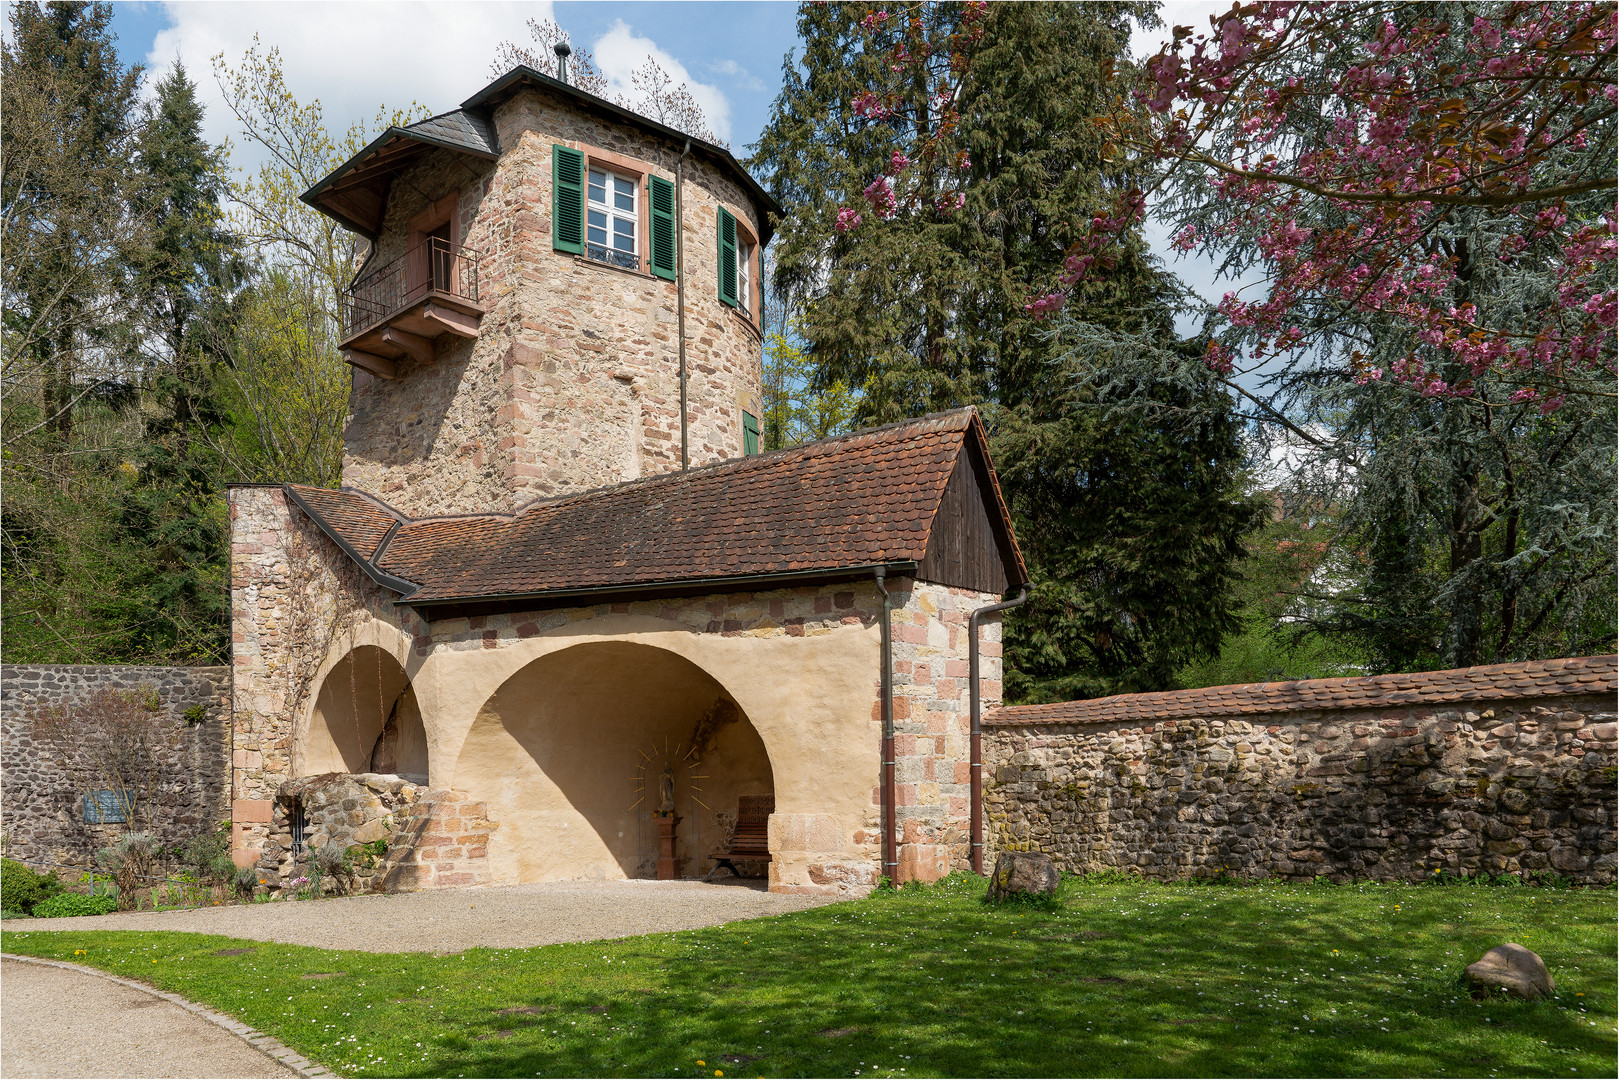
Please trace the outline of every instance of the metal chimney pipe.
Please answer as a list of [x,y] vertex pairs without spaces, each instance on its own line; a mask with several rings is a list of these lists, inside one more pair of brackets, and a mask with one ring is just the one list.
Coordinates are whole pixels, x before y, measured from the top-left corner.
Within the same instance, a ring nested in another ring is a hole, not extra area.
[[571,52],[571,48],[566,40],[555,42],[553,50],[557,58],[557,74],[558,80],[564,83],[568,83],[567,59]]

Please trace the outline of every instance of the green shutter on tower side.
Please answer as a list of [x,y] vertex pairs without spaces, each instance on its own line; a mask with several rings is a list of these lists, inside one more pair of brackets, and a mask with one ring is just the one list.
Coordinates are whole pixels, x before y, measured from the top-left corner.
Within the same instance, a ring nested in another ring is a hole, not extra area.
[[718,220],[719,300],[732,307],[737,307],[737,230],[734,216],[720,207]]
[[743,420],[744,450],[745,455],[753,455],[759,453],[759,432],[758,419],[744,410],[742,414]]
[[669,280],[675,280],[676,262],[675,253],[676,247],[673,184],[667,180],[654,176],[649,178],[650,227],[651,231],[651,270],[654,275]]
[[584,156],[580,151],[560,145],[553,145],[553,207],[552,220],[553,246],[555,250],[579,254],[584,252]]

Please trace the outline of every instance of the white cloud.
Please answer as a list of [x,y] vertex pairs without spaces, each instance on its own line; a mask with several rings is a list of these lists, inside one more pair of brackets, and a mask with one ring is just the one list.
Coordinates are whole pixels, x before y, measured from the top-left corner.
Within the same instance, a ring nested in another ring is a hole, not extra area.
[[767,88],[761,81],[734,59],[728,58],[708,65],[708,69],[715,74],[731,77],[745,88],[757,92],[764,92]]
[[682,63],[656,45],[651,39],[636,35],[629,25],[619,18],[609,30],[591,45],[595,61],[608,83],[607,97],[611,99],[621,96],[633,102],[638,96],[630,83],[630,74],[651,56],[676,83],[684,83],[704,113],[710,127],[722,141],[731,138],[731,107],[725,95],[717,86],[698,82]]
[[500,41],[528,41],[527,19],[552,17],[550,2],[425,3],[397,2],[202,2],[168,3],[165,7],[173,25],[157,34],[146,62],[155,80],[180,57],[207,108],[205,135],[212,143],[232,137],[234,165],[251,168],[261,159],[256,147],[243,141],[213,79],[211,58],[222,52],[227,63],[238,62],[258,34],[262,51],[279,47],[289,91],[303,104],[318,98],[329,130],[337,137],[354,121],[372,119],[380,106],[403,108],[417,102],[435,113],[449,111],[491,81],[490,65]]

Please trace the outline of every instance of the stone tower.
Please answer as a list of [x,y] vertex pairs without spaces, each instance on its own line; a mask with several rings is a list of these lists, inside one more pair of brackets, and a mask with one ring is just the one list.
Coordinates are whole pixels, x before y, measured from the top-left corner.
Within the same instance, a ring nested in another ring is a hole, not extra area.
[[513,510],[528,502],[682,468],[678,249],[684,261],[687,456],[692,467],[756,452],[761,396],[758,254],[780,209],[725,149],[677,132],[531,69],[518,67],[449,113],[386,133],[303,197],[365,238],[342,348],[355,373],[344,437],[343,481],[414,517]]

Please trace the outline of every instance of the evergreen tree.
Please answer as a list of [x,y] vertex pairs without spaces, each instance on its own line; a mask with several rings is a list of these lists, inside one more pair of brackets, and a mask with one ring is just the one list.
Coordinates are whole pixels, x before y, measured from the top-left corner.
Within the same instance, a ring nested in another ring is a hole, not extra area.
[[132,556],[119,593],[124,620],[138,628],[141,651],[196,661],[222,662],[229,651],[225,583],[226,547],[222,459],[215,448],[230,420],[216,392],[217,346],[229,334],[231,294],[242,275],[234,237],[225,229],[220,200],[226,188],[220,155],[201,138],[203,113],[183,66],[178,66],[156,86],[156,95],[144,112],[136,165],[143,182],[136,197],[136,212],[150,224],[145,243],[131,253],[132,287],[150,378],[151,418],[147,421],[139,479],[122,499],[116,530]]
[[[1028,700],[1165,687],[1181,662],[1214,649],[1233,622],[1233,590],[1243,533],[1258,523],[1257,509],[1240,494],[1240,433],[1227,399],[1210,380],[1192,389],[1165,387],[1156,408],[1127,413],[1109,406],[1081,376],[1092,368],[1082,342],[1057,340],[1023,308],[1033,289],[1058,274],[1078,228],[1139,181],[1129,165],[1114,161],[1091,120],[1127,81],[1130,21],[1152,19],[1152,4],[993,4],[970,35],[960,33],[973,10],[954,4],[912,5],[885,39],[870,29],[892,24],[873,4],[801,5],[802,58],[787,65],[782,91],[754,158],[788,212],[775,241],[775,287],[799,303],[798,331],[819,387],[841,383],[861,389],[861,419],[878,422],[968,403],[984,405],[996,459],[1037,588],[1033,603],[1008,617],[1008,695]],[[1176,351],[1170,313],[1178,287],[1153,265],[1138,234],[1131,234],[1107,275],[1075,298],[1090,335],[1149,334]],[[945,124],[936,81],[892,77],[900,50],[964,67]],[[931,166],[893,182],[910,139],[929,130]],[[849,205],[876,190],[872,208],[851,228]],[[1189,426],[1176,419],[1186,411],[1216,416]],[[909,213],[881,203],[888,194],[907,200]],[[872,113],[873,96],[897,103]]]

